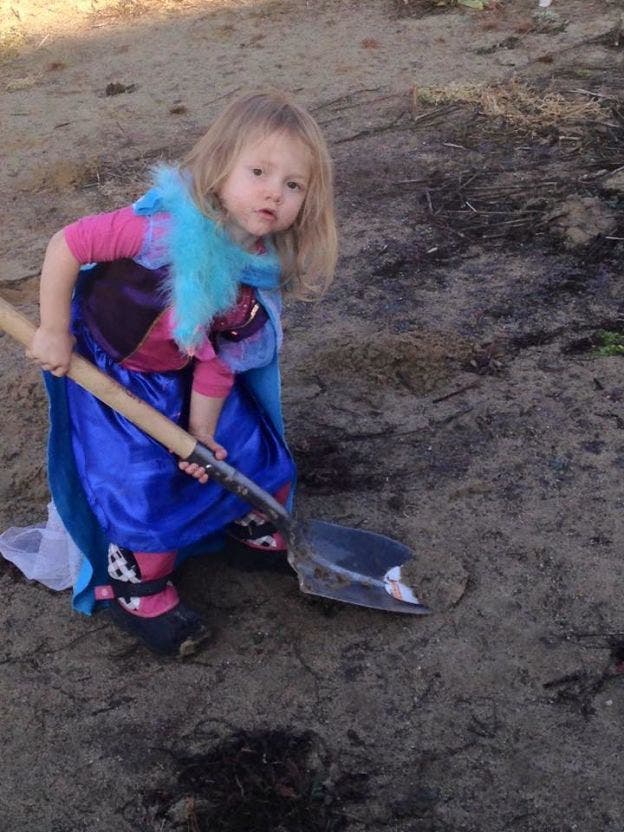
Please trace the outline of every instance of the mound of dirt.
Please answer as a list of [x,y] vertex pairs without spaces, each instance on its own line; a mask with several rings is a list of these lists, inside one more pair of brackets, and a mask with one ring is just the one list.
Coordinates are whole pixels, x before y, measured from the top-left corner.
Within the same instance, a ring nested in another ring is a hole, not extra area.
[[459,559],[448,552],[432,552],[426,551],[418,553],[417,557],[409,561],[401,567],[401,581],[412,589],[422,603],[426,604],[435,612],[439,613],[447,610],[456,605],[461,599],[466,591],[469,578],[467,571]]
[[468,363],[474,351],[474,343],[454,333],[420,330],[395,333],[386,331],[341,333],[297,368],[302,375],[312,377],[316,375],[329,385],[336,386],[347,381],[352,391],[355,387],[367,390],[405,389],[414,394],[420,395],[430,392],[445,383],[458,367]]

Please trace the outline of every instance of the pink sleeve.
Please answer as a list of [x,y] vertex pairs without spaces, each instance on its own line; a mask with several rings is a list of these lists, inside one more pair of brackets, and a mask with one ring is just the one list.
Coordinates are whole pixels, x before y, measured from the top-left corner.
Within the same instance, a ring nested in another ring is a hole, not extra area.
[[222,361],[216,356],[207,360],[197,360],[194,369],[192,386],[193,390],[203,395],[218,398],[223,398],[227,396],[231,389],[234,383],[234,375],[230,368]]
[[130,205],[117,211],[87,216],[65,227],[64,234],[66,242],[71,252],[80,264],[110,261],[117,259],[134,257],[140,253],[147,230],[149,221],[147,217],[136,215]]

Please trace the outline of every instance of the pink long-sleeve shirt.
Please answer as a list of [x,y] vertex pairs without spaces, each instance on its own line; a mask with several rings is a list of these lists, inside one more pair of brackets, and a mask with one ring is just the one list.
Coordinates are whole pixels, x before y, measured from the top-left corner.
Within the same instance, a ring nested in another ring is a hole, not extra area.
[[[64,234],[66,242],[72,254],[81,265],[96,262],[107,262],[124,258],[135,258],[144,253],[146,245],[163,246],[157,232],[155,239],[148,239],[152,228],[163,228],[164,223],[155,223],[151,227],[149,217],[137,215],[130,206],[113,212],[87,216],[65,227]],[[180,351],[172,335],[173,325],[172,310],[168,309],[155,323],[138,349],[121,363],[130,369],[146,372],[155,372],[179,369],[188,363],[188,357]],[[234,382],[234,375],[228,366],[217,357],[208,336],[194,353],[193,390],[206,396],[221,398],[227,396]]]

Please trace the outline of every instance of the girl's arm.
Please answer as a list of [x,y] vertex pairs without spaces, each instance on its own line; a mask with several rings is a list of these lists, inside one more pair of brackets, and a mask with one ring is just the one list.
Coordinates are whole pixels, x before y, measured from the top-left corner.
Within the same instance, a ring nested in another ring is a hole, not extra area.
[[57,232],[51,239],[47,249],[41,274],[40,301],[41,324],[35,335],[28,355],[37,360],[42,368],[58,376],[64,375],[68,370],[75,338],[70,334],[71,300],[80,267],[84,263],[115,260],[124,257],[133,257],[141,250],[148,225],[148,218],[135,215],[131,206],[116,211],[85,217]]
[[29,357],[35,359],[44,370],[48,370],[57,376],[62,376],[68,371],[75,339],[70,331],[71,305],[72,294],[77,278],[80,266],[66,243],[63,229],[52,237],[48,245],[42,268],[40,284],[40,325],[35,334],[30,349],[26,352]]
[[[218,460],[226,459],[227,451],[220,444],[215,441],[214,436],[221,411],[226,397],[206,396],[193,389],[191,393],[189,424],[189,432],[210,449]],[[193,476],[203,484],[207,482],[209,478],[204,469],[196,464],[191,464],[183,460],[179,464],[180,469]]]

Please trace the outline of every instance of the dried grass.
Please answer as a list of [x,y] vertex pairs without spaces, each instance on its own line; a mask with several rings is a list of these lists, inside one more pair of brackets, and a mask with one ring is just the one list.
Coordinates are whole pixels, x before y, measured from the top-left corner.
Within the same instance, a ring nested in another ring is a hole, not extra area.
[[437,106],[452,103],[464,103],[477,105],[486,116],[500,119],[515,126],[532,129],[537,128],[554,127],[563,123],[598,120],[603,113],[599,102],[585,97],[581,99],[569,98],[555,92],[542,93],[519,81],[513,80],[504,84],[491,85],[461,84],[454,84],[443,87],[415,87],[413,91],[414,105],[416,109],[423,104]]
[[[131,20],[147,16],[151,17],[170,14],[178,14],[188,8],[193,8],[196,4],[189,0],[105,0],[101,7],[92,13],[93,19],[101,21],[118,21]],[[204,0],[204,4],[216,7],[222,5],[221,0]]]
[[131,18],[143,16],[148,10],[147,6],[138,0],[117,0],[106,12],[108,16],[119,18]]
[[26,39],[25,33],[18,26],[11,26],[5,30],[0,29],[0,64],[13,59],[19,55],[20,50],[24,44]]

